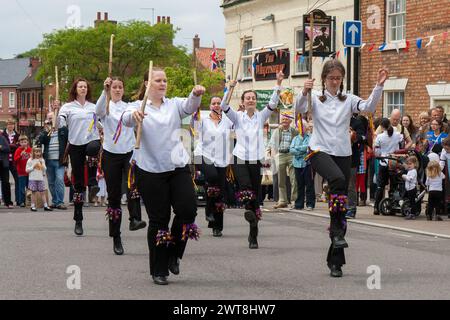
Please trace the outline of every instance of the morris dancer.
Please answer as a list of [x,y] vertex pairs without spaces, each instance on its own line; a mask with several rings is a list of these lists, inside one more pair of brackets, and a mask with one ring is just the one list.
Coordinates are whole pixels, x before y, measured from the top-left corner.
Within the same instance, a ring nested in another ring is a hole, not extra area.
[[[344,96],[343,80],[345,76],[345,67],[337,60],[330,60],[325,63],[321,74],[322,86],[322,92],[312,92],[312,116],[314,123],[314,130],[309,144],[310,152],[309,157],[314,170],[328,182],[330,190],[329,208],[330,214],[330,237],[332,242],[328,252],[327,262],[330,269],[332,277],[342,277],[341,267],[345,264],[344,250],[348,245],[344,238],[347,226],[346,217],[347,197],[351,165],[351,143],[349,130],[352,113],[358,113],[363,111],[374,112],[377,104],[382,95],[384,83],[389,73],[384,67],[378,71],[378,82],[370,97],[365,101],[358,97],[350,94]],[[313,87],[315,79],[308,79],[305,83],[303,91],[296,100],[296,113],[303,113],[307,112],[307,96]]]
[[[167,89],[167,78],[165,73],[162,69],[154,68],[152,72],[145,113],[140,110],[142,100],[132,103],[123,116],[123,122],[126,126],[133,127],[140,123],[142,124],[142,139],[140,148],[135,150],[133,158],[136,162],[136,184],[142,196],[149,218],[149,226],[147,235],[149,250],[150,270],[154,283],[160,285],[168,284],[167,278],[170,270],[173,274],[179,274],[179,261],[183,256],[188,238],[193,239],[198,239],[199,231],[195,223],[197,212],[195,192],[188,163],[190,162],[189,156],[183,146],[181,137],[174,138],[174,134],[181,128],[182,119],[192,114],[199,108],[205,88],[201,86],[195,86],[187,99],[177,98],[169,99],[165,97]],[[139,99],[143,99],[148,82],[148,74],[146,74],[139,93]],[[175,215],[170,231],[169,226],[172,207]]]

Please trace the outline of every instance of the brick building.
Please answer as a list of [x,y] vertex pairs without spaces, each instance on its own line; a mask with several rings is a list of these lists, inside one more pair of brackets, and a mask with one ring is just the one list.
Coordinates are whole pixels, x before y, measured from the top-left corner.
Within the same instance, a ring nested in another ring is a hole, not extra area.
[[[446,114],[450,116],[450,45],[447,33],[450,28],[450,22],[449,18],[450,10],[449,1],[431,0],[416,1],[404,0],[360,0],[361,19],[363,23],[363,42],[367,44],[361,51],[360,95],[367,98],[376,82],[377,70],[382,66],[387,66],[390,71],[390,79],[385,83],[383,102],[383,109],[377,109],[377,116],[388,116],[393,108],[400,108],[404,114],[410,114],[417,124],[419,112],[428,110],[432,107],[439,105],[445,106]],[[418,48],[417,39],[422,39],[421,49]],[[435,36],[430,45],[426,47],[432,36]]]
[[[197,62],[197,66],[206,69],[211,69],[211,58],[214,48],[211,47],[200,47],[200,39],[197,34],[193,39],[193,51],[194,63]],[[225,61],[226,49],[220,48],[215,48],[217,54],[218,70],[220,69],[225,70],[226,66]]]

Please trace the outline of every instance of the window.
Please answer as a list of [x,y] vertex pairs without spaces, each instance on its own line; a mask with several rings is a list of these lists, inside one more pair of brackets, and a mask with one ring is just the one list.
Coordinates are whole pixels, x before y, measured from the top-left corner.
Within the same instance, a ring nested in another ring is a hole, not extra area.
[[390,115],[393,109],[398,109],[400,110],[402,115],[403,115],[404,109],[404,91],[391,91],[389,92],[385,92],[385,106],[383,110],[383,116],[386,117],[390,117]]
[[252,78],[252,70],[253,66],[252,59],[253,57],[251,52],[248,51],[252,48],[252,40],[250,39],[251,40],[246,40],[244,43],[244,47],[242,59],[242,79],[247,79]]
[[294,73],[296,74],[303,73],[308,73],[309,71],[309,58],[308,56],[304,57],[302,57],[303,49],[303,29],[297,29],[295,33],[295,38],[296,52],[294,56],[294,62],[295,69]]
[[32,109],[36,108],[35,103],[35,94],[33,91],[31,94],[31,108],[34,108]]
[[29,92],[26,94],[27,98],[27,102],[26,103],[29,110],[31,107],[31,102],[30,104],[31,100],[30,94]]
[[25,93],[22,93],[21,96],[21,100],[20,104],[22,110],[23,109],[25,108],[25,102],[26,98]]
[[9,92],[9,108],[15,108],[15,93],[13,92]]
[[0,108],[4,107],[3,106],[3,94],[4,93],[0,92]]
[[403,40],[405,40],[406,36],[405,26],[406,22],[406,0],[387,0],[387,42],[393,42]]

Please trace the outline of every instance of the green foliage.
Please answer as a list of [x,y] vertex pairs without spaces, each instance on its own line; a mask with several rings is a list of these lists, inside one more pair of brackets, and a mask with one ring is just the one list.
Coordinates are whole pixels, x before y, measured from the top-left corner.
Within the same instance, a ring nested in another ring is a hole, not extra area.
[[[45,34],[43,42],[36,48],[21,55],[40,56],[42,63],[37,78],[47,84],[54,82],[54,70],[57,65],[59,69],[60,89],[61,101],[67,101],[69,88],[74,80],[79,77],[87,79],[91,84],[93,100],[101,94],[104,80],[108,75],[109,49],[111,34],[115,34],[113,56],[113,76],[120,76],[125,81],[125,101],[130,100],[137,92],[142,82],[143,77],[148,71],[149,60],[153,60],[154,65],[165,69],[168,79],[168,97],[187,97],[193,88],[192,56],[186,53],[186,48],[174,46],[173,41],[176,32],[171,25],[159,24],[152,26],[145,22],[131,21],[115,25],[107,23],[101,24],[96,28],[58,30],[50,34]],[[222,95],[224,77],[222,73],[212,72],[208,70],[198,71],[198,82],[208,89],[202,101],[202,106],[208,106],[211,95]]]

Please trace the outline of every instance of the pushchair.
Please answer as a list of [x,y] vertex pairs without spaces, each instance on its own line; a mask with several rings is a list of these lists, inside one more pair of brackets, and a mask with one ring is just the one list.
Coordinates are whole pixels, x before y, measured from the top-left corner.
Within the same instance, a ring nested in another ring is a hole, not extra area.
[[[390,189],[388,193],[388,197],[381,200],[378,209],[382,215],[394,215],[399,212],[403,217],[410,213],[412,205],[416,205],[416,216],[420,215],[422,207],[422,202],[426,192],[426,188],[423,182],[425,165],[423,159],[417,151],[413,150],[408,150],[405,154],[405,150],[401,150],[396,153],[397,157],[391,156],[381,157],[377,157],[377,159],[388,161],[388,167],[390,179]],[[404,164],[408,156],[415,156],[418,160],[418,166],[417,170],[418,178],[418,184],[417,193],[414,204],[411,204],[409,200],[406,197],[405,181],[402,179],[402,175],[407,173],[405,168],[404,170]],[[403,157],[398,155],[404,155]]]

